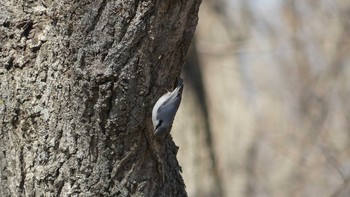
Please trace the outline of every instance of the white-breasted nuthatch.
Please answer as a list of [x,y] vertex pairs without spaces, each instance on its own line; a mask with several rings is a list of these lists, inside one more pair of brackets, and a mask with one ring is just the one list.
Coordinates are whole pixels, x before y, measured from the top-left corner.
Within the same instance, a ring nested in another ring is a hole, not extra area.
[[170,130],[175,116],[181,102],[182,97],[183,85],[183,81],[180,77],[177,84],[177,86],[172,92],[168,92],[159,98],[155,105],[154,106],[152,112],[152,120],[154,128],[154,135],[157,136],[166,136],[164,135],[171,131]]

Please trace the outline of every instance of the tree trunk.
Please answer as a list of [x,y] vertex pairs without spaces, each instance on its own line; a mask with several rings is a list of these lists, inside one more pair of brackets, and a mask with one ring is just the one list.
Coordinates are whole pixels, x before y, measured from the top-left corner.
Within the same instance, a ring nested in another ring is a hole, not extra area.
[[105,0],[61,1],[22,1],[8,0],[0,3],[0,169],[0,196],[186,196],[185,187],[176,158],[177,149],[170,136],[163,142],[152,138],[153,128],[151,121],[151,110],[157,99],[164,93],[165,87],[170,90],[179,75],[198,19],[197,15],[200,0],[177,1],[173,0],[143,1],[120,0],[110,1]]

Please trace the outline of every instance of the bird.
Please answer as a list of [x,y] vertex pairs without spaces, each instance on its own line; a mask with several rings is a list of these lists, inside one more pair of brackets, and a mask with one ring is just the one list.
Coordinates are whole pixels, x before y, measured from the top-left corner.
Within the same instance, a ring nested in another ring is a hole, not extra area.
[[165,136],[169,133],[175,117],[177,111],[180,105],[182,98],[183,87],[184,87],[183,81],[180,77],[177,82],[177,86],[172,92],[168,92],[163,95],[158,99],[153,108],[152,113],[152,119],[154,130],[154,135],[157,136]]

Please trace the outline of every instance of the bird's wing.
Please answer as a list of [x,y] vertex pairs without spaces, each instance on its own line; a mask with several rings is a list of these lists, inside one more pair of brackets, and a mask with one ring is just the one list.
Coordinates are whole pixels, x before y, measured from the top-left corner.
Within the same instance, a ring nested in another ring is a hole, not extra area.
[[179,107],[181,100],[181,95],[173,98],[171,96],[170,99],[165,102],[159,107],[157,115],[157,119],[162,120],[166,120],[172,119],[172,120],[168,122],[171,123]]

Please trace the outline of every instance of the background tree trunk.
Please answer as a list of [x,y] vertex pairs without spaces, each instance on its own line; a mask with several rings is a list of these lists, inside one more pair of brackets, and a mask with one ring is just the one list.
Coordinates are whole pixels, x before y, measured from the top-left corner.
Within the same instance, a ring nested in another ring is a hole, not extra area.
[[171,89],[179,74],[198,19],[197,15],[200,0],[177,1],[126,1],[89,0],[77,1],[22,1],[9,0],[0,3],[0,130],[0,188],[1,196],[65,196],[82,194],[86,196],[126,196],[130,195],[143,196],[187,196],[176,158],[177,148],[170,137],[163,143],[152,139],[151,109],[156,101],[164,92],[164,88]]
[[200,22],[197,26],[193,57],[189,56],[189,66],[183,68],[186,86],[182,103],[177,115],[172,132],[173,139],[180,147],[177,157],[183,168],[183,175],[188,195],[197,197],[258,197],[262,196],[277,197],[286,196],[349,197],[350,191],[350,60],[350,25],[349,21],[350,1],[342,0],[331,1],[327,0],[248,1],[244,0],[209,0],[202,3],[200,11]]

